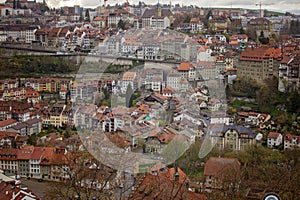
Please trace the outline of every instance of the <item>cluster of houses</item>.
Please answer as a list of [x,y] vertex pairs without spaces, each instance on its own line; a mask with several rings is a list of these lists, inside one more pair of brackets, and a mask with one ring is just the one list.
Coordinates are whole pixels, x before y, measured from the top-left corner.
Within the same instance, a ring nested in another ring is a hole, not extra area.
[[[105,8],[101,5],[95,9],[87,8],[83,8],[77,5],[70,7],[64,6],[54,11],[48,9],[45,2],[41,3],[24,0],[19,3],[14,3],[8,0],[4,6],[0,6],[0,13],[3,19],[4,24],[0,26],[0,42],[21,43],[32,45],[39,45],[55,48],[64,51],[84,51],[88,52],[99,44],[102,46],[104,40],[109,39],[108,43],[112,43],[119,38],[116,36],[122,32],[112,30],[119,26],[120,22],[127,24],[126,29],[139,31],[152,30],[158,31],[177,28],[175,29],[179,31],[194,33],[201,33],[214,32],[223,41],[226,33],[237,33],[241,29],[248,32],[248,36],[255,42],[263,32],[264,37],[268,38],[273,34],[279,34],[290,29],[291,23],[298,20],[296,16],[290,15],[286,16],[268,17],[263,17],[263,14],[253,11],[248,11],[244,9],[226,9],[186,8],[169,5],[157,5],[153,6],[144,4],[138,5],[130,5],[126,8],[116,7],[111,7]],[[157,55],[159,49],[161,55],[165,50],[174,53],[173,57],[190,58],[194,58],[190,54],[194,51],[193,42],[189,41],[180,41],[180,38],[165,38],[160,41],[154,40],[147,43],[141,41],[144,37],[138,37],[133,41],[130,37],[118,45],[121,47],[125,43],[124,47],[119,51],[114,47],[114,51],[118,53],[134,56],[133,52],[138,50],[137,54],[146,59],[163,59]],[[185,13],[194,13],[200,14],[196,18],[192,18],[186,23],[181,22],[174,25],[176,18],[182,17]],[[228,44],[236,45],[236,39],[243,42],[247,42],[247,38],[236,37]],[[157,49],[157,43],[163,43],[171,47]],[[172,43],[177,43],[175,50],[177,51],[173,51]],[[204,28],[204,21],[208,19],[208,25]],[[150,51],[148,55],[141,55],[144,51]],[[140,35],[135,32],[133,37]],[[132,43],[136,45],[129,45]]]
[[19,180],[16,180],[16,178],[4,174],[2,169],[0,172],[0,197],[0,198],[4,200],[15,199],[27,199],[36,200],[40,199],[34,192],[27,188],[28,187],[21,184],[23,183]]

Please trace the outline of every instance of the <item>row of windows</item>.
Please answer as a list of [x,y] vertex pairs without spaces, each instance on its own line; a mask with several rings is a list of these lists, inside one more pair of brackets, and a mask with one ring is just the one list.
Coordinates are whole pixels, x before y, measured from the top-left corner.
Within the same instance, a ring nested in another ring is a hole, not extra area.
[[17,170],[17,166],[6,165],[2,165],[1,168],[4,169],[8,169],[11,170],[9,169],[16,170]]

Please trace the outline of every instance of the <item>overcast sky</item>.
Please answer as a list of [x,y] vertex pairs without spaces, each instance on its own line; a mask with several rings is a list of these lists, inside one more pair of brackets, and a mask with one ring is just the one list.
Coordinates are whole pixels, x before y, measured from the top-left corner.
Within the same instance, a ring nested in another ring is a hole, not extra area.
[[[231,7],[235,8],[239,7],[240,8],[257,9],[260,7],[255,5],[255,4],[260,2],[260,0],[191,0],[187,1],[181,0],[172,0],[172,5],[179,3],[180,5],[184,4],[185,5],[196,5],[200,7]],[[262,9],[274,10],[283,12],[290,11],[294,12],[297,11],[297,14],[300,14],[300,0],[261,0],[262,4]],[[58,7],[67,5],[70,6],[75,5],[79,5],[85,7],[96,7],[101,4],[103,4],[103,0],[46,0],[51,6]],[[107,0],[107,4],[115,5],[117,3],[121,4],[127,0]],[[143,0],[147,4],[154,4],[158,2],[158,0]],[[129,3],[136,4],[140,1],[136,0],[129,0]],[[171,0],[159,0],[160,3],[169,3]],[[0,0],[1,2],[6,0]],[[37,1],[43,1],[39,0]]]

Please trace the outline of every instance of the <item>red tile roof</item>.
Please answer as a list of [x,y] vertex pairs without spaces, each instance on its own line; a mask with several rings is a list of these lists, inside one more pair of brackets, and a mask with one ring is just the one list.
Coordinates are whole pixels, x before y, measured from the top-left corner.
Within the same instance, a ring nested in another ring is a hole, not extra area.
[[0,127],[5,127],[10,125],[13,124],[17,123],[17,121],[13,119],[11,119],[11,118],[6,120],[0,121]]
[[51,165],[62,164],[66,161],[64,161],[65,155],[64,156],[65,150],[63,149],[61,149],[53,147],[45,147],[43,150],[41,157],[41,161],[40,165]]
[[13,148],[7,148],[3,149],[0,149],[0,159],[3,160],[7,160],[14,161],[14,160],[16,161],[17,160],[18,150],[19,149]]
[[33,153],[32,153],[30,158],[34,160],[39,160],[41,158],[43,151],[43,147],[34,147],[34,149]]
[[134,80],[136,76],[136,72],[125,72],[123,75],[123,76],[122,80],[125,81],[133,81]]
[[[136,188],[130,196],[129,199],[132,200],[144,200],[163,199],[167,199],[178,200],[182,199],[187,200],[204,200],[208,199],[205,196],[189,191],[185,181],[183,183],[174,180],[174,176],[170,176],[170,169],[166,171],[168,172],[163,171],[162,173],[158,173],[158,175],[155,175],[148,173],[143,177],[138,177],[137,182]],[[180,181],[180,176],[183,172],[179,169],[179,179]],[[174,173],[174,170],[172,170],[171,173]]]
[[247,48],[242,52],[240,56],[240,60],[245,61],[261,61],[266,58],[280,59],[282,53],[281,52],[281,48],[262,47],[257,47],[255,48]]
[[281,61],[281,64],[288,64],[292,59],[292,57],[290,56],[284,55]]
[[0,131],[0,139],[10,137],[14,138],[19,134],[16,132],[10,132],[4,131]]
[[29,160],[31,158],[31,154],[32,154],[34,150],[34,146],[26,146],[22,148],[18,151],[18,155],[17,155],[19,160]]
[[269,49],[265,48],[247,48],[241,53],[240,58],[240,60],[245,61],[243,60],[248,61],[261,61],[263,59],[264,55],[267,51]]
[[100,16],[96,17],[92,20],[95,21],[105,21],[105,18],[104,18]]
[[270,132],[267,137],[267,138],[271,138],[276,139],[279,137],[280,133],[274,132]]
[[224,158],[210,157],[206,163],[205,162],[204,172],[204,176],[214,176],[214,177],[218,176],[223,172],[227,173],[224,170],[228,169],[233,172],[239,172],[240,170],[240,162],[235,158]]
[[174,94],[175,92],[175,91],[172,87],[168,86],[164,88],[163,87],[162,94]]
[[[190,182],[190,180],[188,176],[179,168],[177,168],[177,173],[178,171],[179,177],[178,182],[182,184]],[[166,176],[171,180],[173,180],[175,176],[176,168],[172,167],[174,168],[170,168],[167,173]]]
[[189,71],[192,66],[193,66],[192,63],[188,62],[184,62],[180,63],[180,65],[178,69],[178,71]]
[[13,199],[17,200],[28,199],[39,199],[31,190],[27,189],[25,190],[20,188],[20,186],[16,186],[14,181],[10,182],[7,182],[4,181],[0,182],[0,199],[3,200],[8,200]]
[[297,143],[300,143],[300,136],[292,135],[294,134],[287,133],[284,137],[284,141],[288,141],[293,142],[291,141],[296,140]]

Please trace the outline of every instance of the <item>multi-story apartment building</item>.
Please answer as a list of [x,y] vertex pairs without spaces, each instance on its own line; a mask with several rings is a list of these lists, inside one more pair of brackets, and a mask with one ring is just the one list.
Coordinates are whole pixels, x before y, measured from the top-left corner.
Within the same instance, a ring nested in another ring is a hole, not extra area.
[[0,169],[7,172],[17,174],[19,169],[18,166],[18,160],[17,156],[18,152],[18,149],[10,148],[3,148],[5,149],[0,149]]
[[198,73],[200,74],[202,79],[206,80],[210,80],[215,79],[218,75],[219,74],[217,70],[217,68],[215,62],[205,61],[199,61],[199,62],[194,65],[196,65],[195,68],[196,68]]
[[4,120],[7,119],[12,118],[18,121],[19,122],[23,122],[29,120],[31,116],[30,115],[33,109],[32,105],[29,103],[14,101],[0,101],[0,120]]
[[216,125],[208,129],[212,144],[214,144],[218,147],[223,149],[223,148],[227,147],[234,150],[242,150],[247,148],[248,146],[253,145],[256,143],[255,136],[256,138],[256,132],[253,131],[247,128],[242,126],[232,125]]
[[4,80],[0,80],[0,91],[2,91],[6,89],[10,89],[17,88],[19,87],[18,80],[16,79],[2,79]]
[[258,81],[262,81],[267,78],[274,77],[272,76],[278,77],[278,74],[279,66],[282,54],[281,52],[281,48],[265,47],[255,47],[251,48],[247,48],[241,53],[239,61],[237,68],[237,76],[240,77],[249,77]]
[[163,75],[164,73],[162,69],[154,68],[150,69],[146,69],[141,73],[139,83],[139,88],[143,88],[149,90],[151,89],[152,91],[161,93],[161,89],[164,84],[164,77]]
[[68,168],[66,161],[66,150],[54,147],[42,147],[26,146],[18,149],[16,148],[10,148],[0,149],[0,170],[18,175],[22,177],[30,177],[39,179],[41,178],[47,180],[61,181],[66,179],[69,177],[67,172]]
[[8,41],[13,42],[29,43],[32,43],[32,41],[35,41],[35,33],[38,29],[40,27],[33,25],[29,25],[19,24],[16,24],[12,25],[1,25],[0,28],[0,35],[2,35],[2,37],[0,37],[0,39],[5,40],[0,42]]
[[171,11],[167,9],[155,8],[157,9],[146,9],[143,14],[142,17],[142,28],[147,29],[152,29],[156,30],[161,29],[165,29],[168,27],[170,27],[170,25],[173,21],[172,17],[173,15]]
[[260,37],[262,33],[264,38],[265,36],[266,38],[270,37],[271,24],[269,20],[265,18],[259,17],[261,18],[254,18],[249,20],[247,24],[247,32],[249,37],[254,40],[258,40],[259,36]]
[[111,13],[108,14],[107,19],[107,26],[111,27],[113,26],[117,27],[119,22],[120,22],[121,19],[124,22],[133,23],[134,19],[134,15],[130,13],[125,10],[121,9],[117,9],[115,12]]
[[122,81],[122,89],[120,89],[124,92],[126,92],[128,85],[130,84],[131,87],[133,91],[136,89],[137,89],[137,82],[136,77],[137,79],[137,73],[135,72],[126,72],[123,74]]
[[300,56],[297,56],[285,55],[281,61],[279,68],[279,82],[278,87],[279,91],[286,92],[291,91],[295,91],[299,90],[300,84],[299,79],[300,71],[299,73],[300,60]]
[[167,76],[167,86],[171,87],[172,88],[177,91],[178,90],[182,89],[181,88],[180,86],[181,74],[177,71],[174,70],[170,72]]

